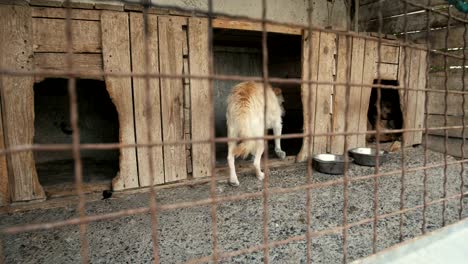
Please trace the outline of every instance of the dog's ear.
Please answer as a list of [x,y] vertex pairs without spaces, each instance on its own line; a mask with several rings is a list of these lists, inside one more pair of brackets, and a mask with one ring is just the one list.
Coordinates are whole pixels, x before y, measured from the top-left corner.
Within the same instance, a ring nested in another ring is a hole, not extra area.
[[278,96],[282,94],[282,90],[279,88],[273,88],[273,90],[276,96]]

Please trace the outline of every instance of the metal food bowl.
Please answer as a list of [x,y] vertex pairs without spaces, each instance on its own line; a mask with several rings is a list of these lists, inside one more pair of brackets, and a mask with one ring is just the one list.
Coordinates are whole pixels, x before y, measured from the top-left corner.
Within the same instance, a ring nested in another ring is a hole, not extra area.
[[[377,153],[376,149],[372,148],[366,148],[362,147],[360,148],[356,148],[349,150],[349,156],[353,157],[355,163],[364,166],[372,166],[372,167],[376,166],[376,153]],[[379,165],[382,165],[387,160],[387,156],[388,152],[380,149],[379,154]]]
[[[320,172],[328,174],[343,174],[344,172],[344,164],[345,164],[343,155],[325,154],[318,154],[313,157],[313,165],[314,169]],[[349,162],[352,162],[352,159],[350,157]]]

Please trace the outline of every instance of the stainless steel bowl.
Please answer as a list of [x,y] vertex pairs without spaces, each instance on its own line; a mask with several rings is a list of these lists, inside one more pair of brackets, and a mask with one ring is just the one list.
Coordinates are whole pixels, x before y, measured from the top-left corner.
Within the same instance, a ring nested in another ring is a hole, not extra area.
[[[376,158],[377,150],[373,148],[366,148],[362,147],[360,148],[356,148],[349,150],[349,156],[353,157],[355,163],[360,165],[367,166],[376,166]],[[380,149],[379,154],[379,164],[381,165],[388,160],[387,159],[388,152]]]
[[[326,154],[318,154],[313,157],[313,168],[318,171],[323,173],[330,174],[343,174],[344,172],[344,156],[342,155]],[[352,162],[352,158],[350,158],[348,162]]]

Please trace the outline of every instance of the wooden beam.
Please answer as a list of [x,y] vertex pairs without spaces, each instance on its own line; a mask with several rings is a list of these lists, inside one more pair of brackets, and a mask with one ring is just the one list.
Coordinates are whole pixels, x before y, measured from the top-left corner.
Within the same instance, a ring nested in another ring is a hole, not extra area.
[[[138,143],[159,142],[163,141],[162,140],[161,108],[159,78],[152,78],[148,80],[149,84],[149,93],[147,93],[147,80],[144,78],[139,78],[133,77],[133,90],[135,109],[135,118],[136,138]],[[148,15],[148,21],[149,32],[148,39],[148,49],[149,54],[146,54],[144,42],[144,37],[143,14],[139,13],[130,13],[132,57],[132,65],[134,73],[144,73],[148,72],[154,74],[159,73],[158,29],[158,18],[154,15]],[[164,171],[163,150],[162,146],[157,146],[150,149],[146,148],[137,148],[140,187],[164,183]],[[153,163],[153,182],[151,182],[150,168],[151,162]],[[151,119],[148,126],[148,119],[149,111],[151,111]],[[148,68],[146,68],[146,58],[150,58]],[[150,99],[151,105],[146,104],[148,96]],[[152,154],[152,160],[149,160],[150,150]]]
[[[34,111],[33,76],[11,76],[3,75],[0,80],[2,89],[1,91],[3,122],[6,145],[9,148],[25,145],[30,145],[33,143],[34,131]],[[6,69],[22,71],[28,71],[32,69],[33,65],[32,57],[33,57],[31,34],[32,25],[31,14],[31,10],[29,6],[14,6],[0,5],[0,50],[4,53],[0,57],[0,66]],[[41,199],[45,198],[44,192],[38,180],[33,154],[32,150],[8,155],[8,170],[11,189],[10,188],[11,197],[13,202]]]
[[[428,128],[443,127],[445,126],[445,115],[438,115],[428,114],[428,121],[426,125]],[[468,115],[464,118],[461,116],[447,116],[447,126],[463,126],[463,119],[467,127],[468,125]],[[451,137],[461,138],[463,137],[468,138],[468,127],[465,128],[464,135],[462,136],[463,129],[447,129],[448,136]],[[434,135],[444,136],[445,134],[444,130],[431,130],[427,134]]]
[[[103,11],[101,17],[101,23],[102,39],[104,70],[112,72],[131,72],[129,28],[129,23],[128,14],[123,12],[107,11]],[[119,139],[120,143],[131,144],[135,144],[135,137],[131,77],[105,77],[106,87],[117,110],[119,118],[120,134]],[[120,150],[120,166],[119,175],[113,179],[113,190],[119,190],[133,188],[137,188],[139,184],[137,169],[136,150],[133,148],[124,148]]]
[[[190,79],[191,98],[190,99],[192,116],[191,121],[191,132],[193,140],[207,140],[210,138],[209,129],[212,125],[210,119],[215,106],[207,107],[207,102],[210,102],[209,93],[210,84],[208,80]],[[201,18],[189,18],[188,31],[189,41],[189,64],[190,74],[197,75],[209,75],[208,63],[209,59],[208,48],[208,26],[207,19]],[[211,176],[212,159],[211,144],[194,144],[192,147],[193,178]]]
[[[77,77],[91,79],[104,80],[103,76],[96,77],[96,74],[102,73],[103,67],[102,54],[72,54],[72,69],[81,73],[83,73]],[[59,74],[65,70],[68,66],[66,53],[36,53],[34,56],[34,65],[36,70],[47,70]],[[47,76],[36,76],[35,79],[36,82],[42,81]],[[63,76],[65,78],[67,77],[64,73]]]
[[[224,18],[217,18],[213,20],[213,28],[230,29],[242,30],[253,31],[262,31],[262,24],[258,22],[253,22],[233,20],[228,19]],[[267,24],[266,28],[268,32],[282,33],[287,34],[298,35],[302,35],[302,28],[297,28],[280,25]]]
[[[66,19],[66,8],[59,8],[37,7],[32,7],[32,17],[39,18],[57,18]],[[77,20],[83,20],[100,21],[100,11],[96,10],[71,9],[71,18]]]

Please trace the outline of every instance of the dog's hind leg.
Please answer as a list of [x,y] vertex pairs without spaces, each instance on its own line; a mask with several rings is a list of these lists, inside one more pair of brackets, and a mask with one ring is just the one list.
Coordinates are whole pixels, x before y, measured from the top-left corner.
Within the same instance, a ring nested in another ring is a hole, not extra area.
[[[275,152],[278,158],[283,159],[286,157],[286,153],[281,149],[281,139],[279,138],[275,138]],[[282,132],[282,126],[281,122],[276,122],[276,123],[273,127],[273,132],[275,136],[281,136]]]
[[236,142],[231,142],[228,142],[228,155],[227,157],[230,174],[229,180],[229,184],[233,185],[234,186],[239,186],[239,182],[236,174],[235,167],[235,158],[233,152],[236,146]]
[[253,164],[255,168],[256,172],[256,175],[259,180],[263,180],[264,176],[264,174],[261,170],[260,163],[262,155],[264,151],[264,145],[263,141],[259,140],[261,141],[257,141],[256,146],[255,156]]

